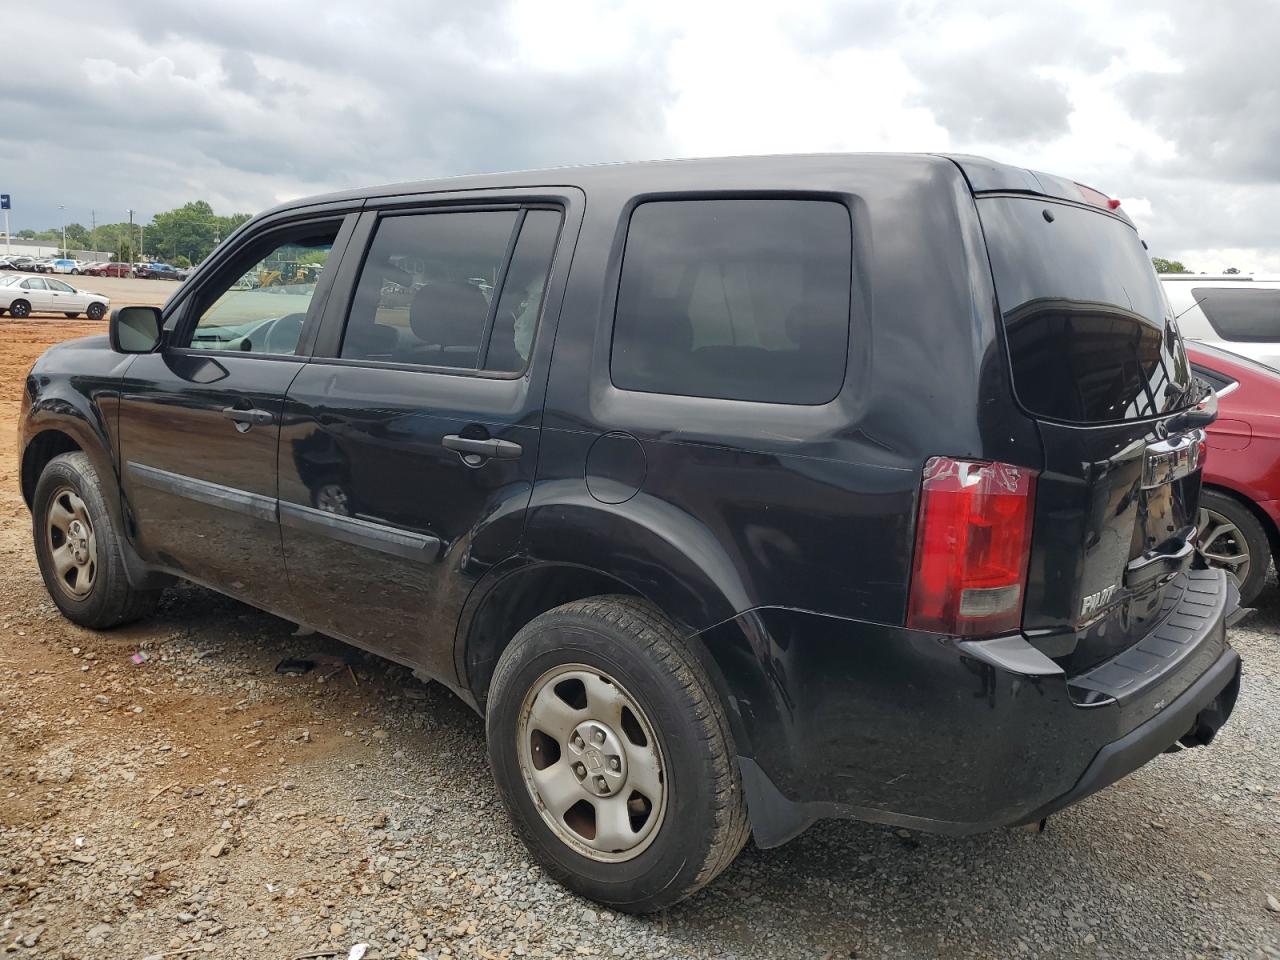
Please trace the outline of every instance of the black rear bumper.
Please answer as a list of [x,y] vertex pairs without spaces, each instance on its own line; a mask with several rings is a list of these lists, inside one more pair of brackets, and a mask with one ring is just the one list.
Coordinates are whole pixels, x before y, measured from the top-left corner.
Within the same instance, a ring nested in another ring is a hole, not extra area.
[[1071,790],[1030,814],[1023,822],[1036,822],[1116,782],[1163,753],[1180,747],[1207,745],[1232,713],[1239,691],[1242,669],[1241,659],[1233,649],[1227,648],[1213,666],[1175,700],[1154,716],[1119,739],[1103,746]]
[[758,845],[781,844],[819,818],[852,818],[956,835],[1036,821],[1115,782],[1166,750],[1207,743],[1234,709],[1242,663],[1226,641],[1226,624],[1238,605],[1238,593],[1221,571],[1196,571],[1183,584],[1189,602],[1199,605],[1201,615],[1164,622],[1140,645],[1142,657],[1125,652],[1114,661],[1128,676],[1100,665],[1088,674],[1069,678],[1044,656],[1011,657],[1009,642],[1000,641],[987,656],[973,642],[779,608],[753,610],[737,638],[724,628],[702,636],[736,695],[731,700],[739,743],[751,745],[738,756]]

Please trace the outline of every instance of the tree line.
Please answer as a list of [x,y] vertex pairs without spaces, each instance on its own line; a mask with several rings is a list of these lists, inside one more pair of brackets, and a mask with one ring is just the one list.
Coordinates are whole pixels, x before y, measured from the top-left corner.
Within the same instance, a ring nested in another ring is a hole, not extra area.
[[[1185,266],[1181,261],[1156,257],[1151,259],[1157,273],[1193,273],[1197,272]],[[1240,269],[1233,266],[1224,269],[1221,273],[1229,275],[1236,275],[1241,273]]]
[[[223,216],[216,215],[209,203],[202,200],[189,202],[175,209],[156,214],[149,223],[115,223],[99,224],[91,228],[77,222],[65,224],[66,248],[107,251],[120,261],[156,260],[170,262],[178,266],[190,266],[200,262],[237,227],[250,218],[250,214],[240,213]],[[40,231],[29,229],[15,231],[14,238],[62,244],[64,229],[60,226]]]

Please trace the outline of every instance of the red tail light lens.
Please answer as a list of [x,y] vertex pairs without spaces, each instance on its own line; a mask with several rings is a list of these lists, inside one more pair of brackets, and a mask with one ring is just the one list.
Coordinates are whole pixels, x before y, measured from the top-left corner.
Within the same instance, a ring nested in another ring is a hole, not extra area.
[[1007,464],[933,457],[925,465],[917,529],[907,624],[910,628],[967,636],[1008,632],[1020,626],[1030,548],[1036,472]]

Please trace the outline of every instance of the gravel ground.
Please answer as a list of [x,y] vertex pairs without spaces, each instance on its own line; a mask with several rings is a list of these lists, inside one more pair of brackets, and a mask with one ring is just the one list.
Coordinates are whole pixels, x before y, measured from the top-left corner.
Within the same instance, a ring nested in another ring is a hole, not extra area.
[[[99,958],[347,956],[352,944],[369,943],[367,958],[559,956],[804,958],[1133,957],[1280,957],[1280,913],[1268,908],[1268,896],[1280,898],[1280,592],[1273,582],[1257,612],[1231,633],[1247,667],[1237,712],[1212,747],[1165,756],[1109,790],[1053,818],[1044,835],[1005,830],[972,838],[943,838],[848,822],[822,823],[780,850],[748,849],[712,886],[685,904],[650,918],[626,917],[577,899],[543,877],[514,838],[486,771],[482,723],[446,690],[416,683],[405,670],[323,638],[294,636],[290,625],[193,586],[174,588],[151,621],[105,634],[82,630],[61,619],[42,589],[31,553],[27,520],[8,460],[0,464],[0,925],[0,952],[21,957]],[[311,658],[317,667],[303,676],[280,676],[275,665],[290,655]]]

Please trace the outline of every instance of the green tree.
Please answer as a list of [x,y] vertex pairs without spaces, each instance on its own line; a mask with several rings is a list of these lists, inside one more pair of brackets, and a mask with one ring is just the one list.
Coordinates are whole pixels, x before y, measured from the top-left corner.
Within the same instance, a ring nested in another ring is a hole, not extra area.
[[29,229],[23,229],[18,231],[15,235],[16,238],[34,240],[37,236],[36,231]]
[[1171,260],[1157,257],[1151,259],[1157,273],[1184,273],[1191,272],[1181,261]]
[[1236,275],[1242,273],[1239,269],[1235,267],[1227,267],[1223,272],[1228,275]]
[[75,249],[89,249],[89,231],[86,227],[79,223],[71,223],[66,225],[65,235],[68,248]]

